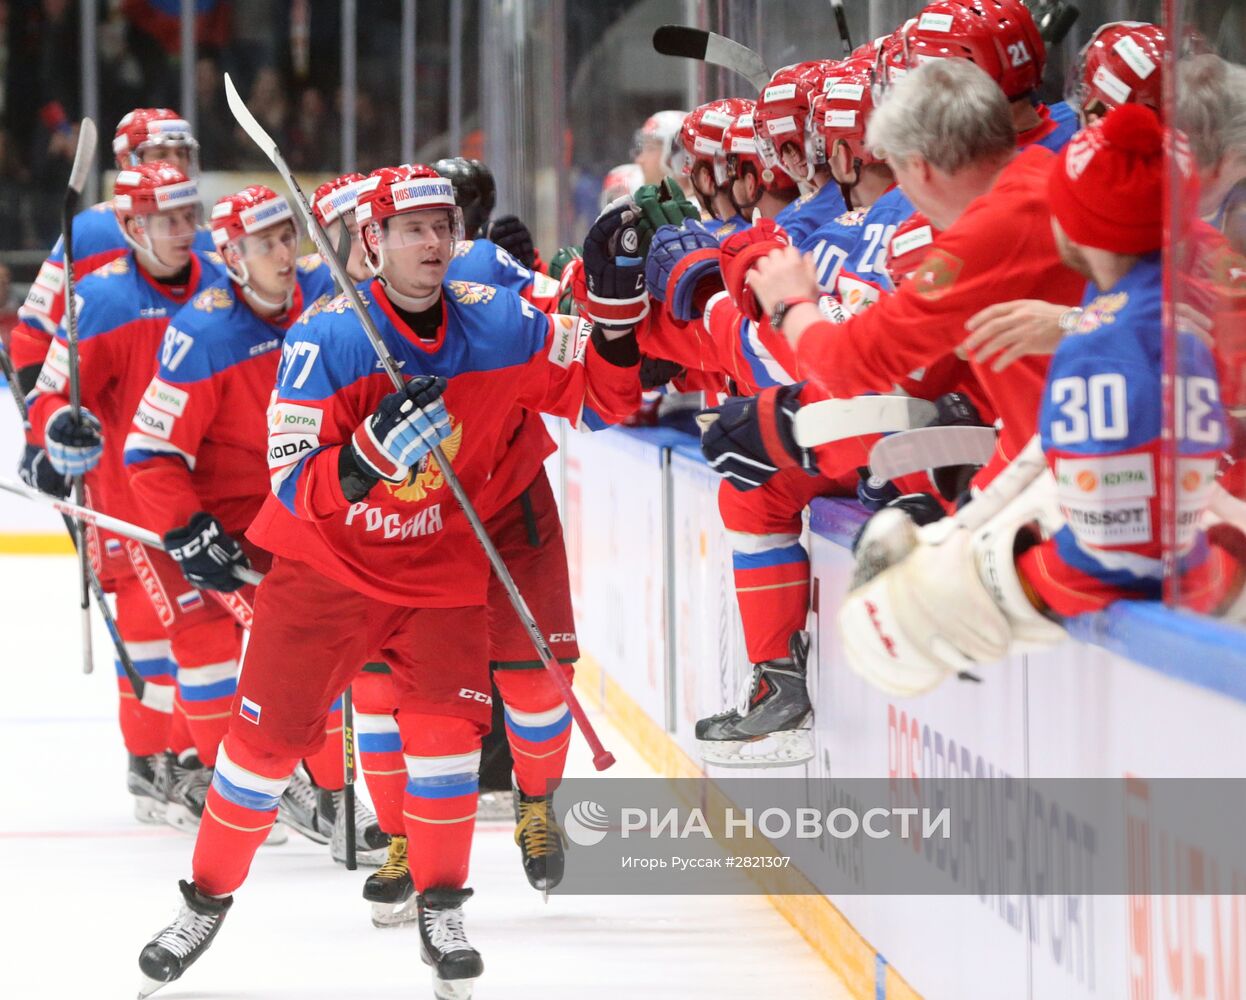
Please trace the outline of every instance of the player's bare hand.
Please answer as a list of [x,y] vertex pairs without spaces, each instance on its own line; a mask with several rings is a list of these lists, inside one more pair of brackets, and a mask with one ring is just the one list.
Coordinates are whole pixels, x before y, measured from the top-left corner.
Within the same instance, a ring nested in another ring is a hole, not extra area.
[[1048,355],[1054,353],[1064,335],[1058,322],[1068,306],[1037,300],[1023,299],[992,305],[976,313],[965,324],[971,335],[962,342],[961,347],[972,359],[984,364],[993,357],[992,370],[1001,371],[1020,358],[1029,355]]
[[772,251],[758,261],[747,277],[747,282],[762,306],[764,314],[770,314],[780,301],[792,298],[806,298],[816,300],[820,294],[813,262],[794,247],[786,246]]

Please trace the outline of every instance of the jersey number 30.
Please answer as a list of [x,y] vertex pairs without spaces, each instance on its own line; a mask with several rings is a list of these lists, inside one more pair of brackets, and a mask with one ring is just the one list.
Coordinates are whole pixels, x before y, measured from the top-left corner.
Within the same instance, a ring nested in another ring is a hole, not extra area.
[[[1050,384],[1051,401],[1063,417],[1052,421],[1050,430],[1052,442],[1057,445],[1070,445],[1088,440],[1107,441],[1124,440],[1129,434],[1126,379],[1122,373],[1099,373],[1090,377],[1070,376],[1056,379]],[[1176,410],[1178,417],[1177,438],[1199,443],[1216,444],[1221,440],[1222,428],[1218,416],[1219,388],[1215,379],[1202,376],[1188,376],[1177,379]]]

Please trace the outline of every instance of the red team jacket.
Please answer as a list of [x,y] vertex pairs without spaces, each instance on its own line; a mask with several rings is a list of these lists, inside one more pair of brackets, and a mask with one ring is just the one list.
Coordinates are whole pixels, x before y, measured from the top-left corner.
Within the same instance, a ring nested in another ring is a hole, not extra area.
[[[302,316],[287,335],[276,404],[270,417],[269,456],[273,490],[247,536],[276,555],[306,562],[329,578],[378,600],[413,607],[454,607],[485,603],[489,567],[436,462],[428,455],[401,486],[379,482],[365,499],[350,504],[342,494],[338,473],[338,451],[393,387],[343,295]],[[405,373],[437,375],[451,379],[443,398],[451,416],[452,435],[442,446],[471,499],[480,497],[494,472],[495,460],[517,405],[557,414],[579,423],[587,405],[612,418],[633,412],[639,402],[638,365],[617,366],[606,361],[591,342],[589,324],[568,317],[544,315],[512,292],[473,282],[446,280],[442,298],[443,322],[433,342],[421,342],[394,312],[377,281],[359,287],[385,343]]]
[[[104,452],[99,464],[87,477],[94,508],[143,525],[147,513],[132,492],[123,461],[124,446],[131,424],[155,373],[159,357],[170,356],[178,347],[165,339],[166,328],[177,309],[224,275],[217,256],[193,253],[190,274],[184,286],[161,285],[139,267],[132,252],[107,263],[77,285],[81,403],[102,421]],[[68,403],[68,355],[64,328],[58,330],[30,399],[31,442],[43,447],[43,431],[50,414]]]
[[193,514],[203,509],[219,517],[227,532],[241,536],[259,510],[269,490],[266,456],[266,411],[271,400],[286,330],[308,305],[333,292],[331,272],[316,255],[300,259],[293,303],[286,316],[271,321],[258,316],[239,294],[237,285],[227,277],[200,292],[174,316],[166,332],[158,369],[144,393],[125,441],[124,457],[133,490],[144,511],[143,523],[162,534],[187,523]]

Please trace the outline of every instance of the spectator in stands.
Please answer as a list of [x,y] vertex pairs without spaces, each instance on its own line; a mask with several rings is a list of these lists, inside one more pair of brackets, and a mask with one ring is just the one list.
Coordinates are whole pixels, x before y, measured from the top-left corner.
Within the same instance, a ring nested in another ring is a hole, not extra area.
[[289,132],[290,139],[289,162],[294,169],[299,170],[330,172],[336,170],[340,161],[340,127],[336,117],[330,110],[322,92],[314,87],[305,88],[299,98],[298,112],[291,124]]
[[[287,126],[289,115],[289,106],[285,88],[275,69],[270,66],[263,66],[255,75],[247,100],[248,108],[282,150],[288,148]],[[235,129],[236,146],[239,151],[239,167],[264,168],[269,165],[267,158],[246,136],[241,129]]]
[[235,146],[235,122],[224,101],[223,78],[215,53],[208,51],[200,54],[196,64],[196,101],[197,117],[195,128],[204,160],[204,168],[212,170],[232,170],[236,168],[237,154]]

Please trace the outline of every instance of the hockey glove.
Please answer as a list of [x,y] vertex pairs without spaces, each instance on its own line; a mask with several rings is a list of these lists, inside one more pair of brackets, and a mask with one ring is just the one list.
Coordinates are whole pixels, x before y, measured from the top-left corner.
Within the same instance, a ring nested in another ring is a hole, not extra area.
[[712,282],[719,291],[722,286],[719,262],[720,253],[718,241],[700,222],[689,220],[679,227],[668,225],[660,227],[653,236],[646,259],[645,273],[647,291],[655,299],[666,304],[671,317],[684,322],[700,317],[695,303],[698,286],[703,282]]
[[696,418],[702,432],[701,449],[711,467],[742,492],[764,485],[780,468],[800,468],[810,475],[817,474],[812,452],[796,444],[793,432],[794,417],[801,404],[799,398],[804,383],[767,388],[755,397],[737,397],[729,399],[719,406],[701,412]]
[[27,485],[49,495],[63,499],[68,495],[70,487],[66,478],[54,469],[46,452],[36,446],[27,444],[19,466],[19,478]]
[[637,224],[642,252],[647,252],[651,241],[658,229],[666,225],[680,226],[686,221],[700,221],[701,213],[686,197],[674,178],[667,178],[657,185],[643,185],[631,197],[642,215]]
[[561,280],[564,270],[571,261],[582,259],[582,251],[580,247],[573,245],[558,248],[550,262],[548,270],[548,276],[556,280]]
[[578,315],[578,306],[575,299],[574,288],[575,272],[580,268],[582,261],[582,250],[577,246],[568,246],[559,249],[554,256],[549,267],[549,276],[559,282],[559,295],[557,313],[565,315]]
[[102,457],[103,447],[100,421],[89,410],[82,408],[78,419],[73,418],[71,407],[65,406],[53,412],[46,425],[45,434],[48,456],[55,470],[65,476],[74,477],[82,475],[94,468]]
[[652,390],[660,388],[673,380],[685,374],[685,368],[677,363],[641,354],[639,376],[642,390]]
[[644,281],[644,255],[640,247],[637,223],[640,217],[639,210],[629,202],[623,202],[606,210],[593,224],[584,243],[583,259],[574,276],[576,298],[580,314],[610,332],[629,331],[646,316],[649,310],[649,300]]
[[234,568],[245,569],[251,566],[239,542],[223,530],[222,523],[214,516],[202,511],[193,515],[186,526],[168,532],[163,538],[166,552],[179,566],[189,583],[197,589],[232,593],[244,585],[234,572]]
[[536,261],[536,252],[531,232],[524,222],[514,215],[507,215],[494,218],[486,228],[486,238],[506,250],[527,269],[533,269]]
[[762,219],[752,226],[728,237],[721,245],[721,267],[725,287],[739,310],[755,323],[762,319],[762,309],[747,281],[748,273],[759,260],[775,249],[790,245],[790,239],[784,230],[769,219]]
[[451,435],[449,415],[441,398],[446,386],[445,378],[420,375],[408,380],[402,388],[384,397],[373,414],[356,428],[349,444],[349,453],[360,471],[375,478],[395,483],[403,483],[412,468],[438,444]]

